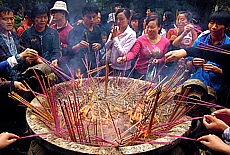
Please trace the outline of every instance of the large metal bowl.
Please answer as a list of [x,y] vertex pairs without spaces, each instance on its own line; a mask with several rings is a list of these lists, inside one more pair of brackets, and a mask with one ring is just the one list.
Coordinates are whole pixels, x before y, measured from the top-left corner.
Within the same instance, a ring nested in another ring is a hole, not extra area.
[[[181,142],[181,139],[180,139],[173,137],[164,136],[155,140],[157,142],[171,142],[171,144],[164,145],[162,144],[148,144],[148,143],[136,145],[128,146],[122,146],[114,147],[104,146],[98,147],[87,145],[79,144],[75,142],[68,141],[62,138],[61,138],[54,134],[46,134],[48,135],[44,135],[37,137],[35,139],[39,144],[52,151],[55,152],[62,154],[70,155],[75,154],[140,154],[150,152],[156,154],[161,154],[168,151],[172,149]],[[32,132],[38,134],[46,133],[51,131],[49,127],[47,127],[45,123],[42,121],[28,109],[26,113],[26,116],[27,122]],[[186,121],[188,122],[181,123],[175,126],[169,130],[170,134],[178,136],[183,136],[181,135],[187,136],[189,130],[191,125],[191,121]],[[136,81],[138,82],[138,87],[145,85],[150,83],[145,81],[127,78],[121,78],[121,80],[125,80]],[[36,98],[32,100],[31,104],[35,106],[39,106],[39,102]],[[116,79],[110,76],[109,81],[112,82]],[[183,119],[187,119],[189,117],[185,115]],[[39,97],[39,100],[42,100],[42,97]],[[164,115],[160,116],[158,117],[164,117],[162,116]]]

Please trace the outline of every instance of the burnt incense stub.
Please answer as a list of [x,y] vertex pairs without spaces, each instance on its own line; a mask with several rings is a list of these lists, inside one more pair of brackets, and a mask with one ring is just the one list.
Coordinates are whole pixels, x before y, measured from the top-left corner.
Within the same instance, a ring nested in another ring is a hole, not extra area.
[[36,138],[37,142],[55,152],[60,152],[67,155],[79,153],[92,154],[135,154],[152,151],[159,153],[167,151],[171,149],[180,143],[179,136],[187,136],[187,132],[190,128],[191,122],[185,111],[190,107],[179,104],[173,100],[174,92],[166,86],[160,87],[156,84],[152,84],[145,81],[135,79],[116,77],[109,77],[107,96],[104,89],[105,83],[103,78],[80,79],[75,81],[65,82],[48,89],[47,93],[49,97],[42,95],[35,98],[31,103],[34,107],[27,110],[26,117],[29,127],[33,133],[43,135]]

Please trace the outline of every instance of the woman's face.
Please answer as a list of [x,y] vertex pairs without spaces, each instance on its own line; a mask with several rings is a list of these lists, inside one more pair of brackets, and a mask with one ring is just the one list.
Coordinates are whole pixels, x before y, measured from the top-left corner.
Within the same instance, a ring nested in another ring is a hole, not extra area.
[[131,20],[131,25],[134,30],[138,30],[138,20],[136,18],[135,20]]
[[152,13],[150,9],[147,9],[146,14],[147,17],[151,15]]
[[116,18],[116,23],[119,27],[121,29],[126,29],[126,27],[127,27],[129,23],[129,18],[128,20],[123,12],[122,12],[118,14]]
[[146,33],[151,36],[153,36],[157,35],[160,29],[160,28],[157,23],[157,19],[153,21],[150,21],[146,27]]
[[178,27],[183,27],[188,24],[189,24],[187,18],[184,14],[179,14],[177,19],[178,25],[177,23]]
[[146,27],[146,19],[144,19],[143,24],[143,29],[147,28]]

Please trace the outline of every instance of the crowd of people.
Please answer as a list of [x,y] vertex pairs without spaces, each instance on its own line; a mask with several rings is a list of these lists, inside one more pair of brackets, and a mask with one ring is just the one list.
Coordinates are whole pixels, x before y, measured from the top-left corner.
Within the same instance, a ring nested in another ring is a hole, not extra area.
[[[186,11],[179,11],[175,19],[173,13],[167,10],[163,13],[155,12],[154,8],[149,7],[146,11],[146,16],[122,6],[120,3],[116,3],[112,12],[104,19],[96,3],[90,2],[86,3],[82,8],[82,13],[72,25],[69,20],[70,13],[67,8],[67,4],[62,1],[56,1],[51,9],[45,4],[36,4],[31,10],[25,9],[21,6],[17,7],[17,12],[5,6],[0,6],[0,77],[5,80],[0,80],[1,101],[0,110],[1,117],[0,122],[1,123],[0,132],[10,132],[21,135],[25,132],[21,124],[24,119],[25,110],[19,112],[17,103],[13,106],[12,100],[6,94],[12,90],[27,94],[28,90],[21,80],[15,74],[21,73],[31,66],[44,63],[44,59],[61,68],[65,74],[72,75],[76,78],[79,71],[83,77],[88,77],[87,71],[95,68],[104,65],[107,57],[110,64],[111,75],[122,76],[151,81],[158,70],[166,65],[170,61],[184,62],[186,68],[190,71],[188,78],[193,78],[201,80],[208,86],[212,87],[217,93],[217,103],[230,108],[230,94],[229,72],[228,57],[219,53],[214,53],[213,57],[210,53],[194,47],[208,45],[212,46],[221,45],[225,45],[230,43],[230,39],[225,32],[230,25],[230,15],[229,11],[221,10],[215,11],[210,15],[208,25],[208,30],[202,32],[197,25],[197,20],[194,20],[193,13]],[[211,148],[228,154],[229,147],[222,143],[215,145],[215,140],[220,140],[214,136],[205,136],[198,139],[201,143]],[[0,149],[16,141],[19,137],[9,133],[2,133],[0,136]],[[213,114],[205,117],[203,123],[209,129],[218,127],[214,126],[210,127],[217,118]],[[222,122],[216,125],[223,124],[224,128],[218,131],[227,133],[230,127]],[[15,118],[18,115],[23,115],[17,122],[13,129],[10,124],[15,124]],[[106,74],[102,71],[92,74],[92,76],[103,76]],[[229,110],[225,111],[218,111],[215,113],[223,113],[230,116]],[[224,134],[225,139],[230,139],[229,134]],[[15,126],[24,131],[17,132]],[[175,66],[167,66],[173,70]],[[13,111],[15,116],[10,115]],[[229,46],[222,47],[229,49]],[[220,149],[221,146],[227,149]],[[8,117],[12,119],[6,121]],[[31,153],[35,150],[30,149]]]

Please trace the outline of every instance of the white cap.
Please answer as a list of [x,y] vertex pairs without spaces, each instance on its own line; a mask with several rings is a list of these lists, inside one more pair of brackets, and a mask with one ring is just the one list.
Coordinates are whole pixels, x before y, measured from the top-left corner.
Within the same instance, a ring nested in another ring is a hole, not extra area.
[[56,1],[53,7],[53,8],[50,9],[50,11],[54,10],[58,10],[67,11],[65,12],[69,13],[67,9],[67,6],[65,2],[61,1]]

